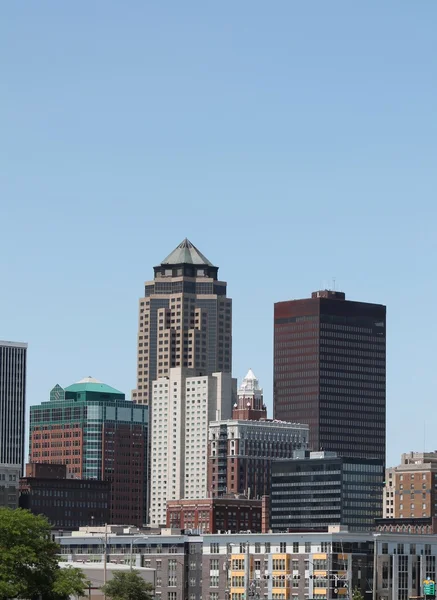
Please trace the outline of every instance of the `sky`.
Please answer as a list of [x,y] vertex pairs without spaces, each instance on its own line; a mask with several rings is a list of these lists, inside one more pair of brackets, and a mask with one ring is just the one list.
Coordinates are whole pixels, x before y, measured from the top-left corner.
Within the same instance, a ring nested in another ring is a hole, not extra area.
[[187,236],[219,269],[233,303],[233,373],[240,381],[250,366],[260,379],[271,415],[273,356],[273,303],[308,296],[316,289],[335,286],[350,299],[387,304],[387,403],[388,465],[398,464],[401,452],[437,449],[434,421],[437,388],[436,313],[437,49],[435,1],[319,1],[157,2],[104,0],[65,2],[41,0],[34,2],[3,2],[0,12],[0,339],[28,342],[28,403],[45,402],[56,382],[65,387],[89,374],[129,394],[135,386],[138,303],[145,281],[153,278],[153,267]]

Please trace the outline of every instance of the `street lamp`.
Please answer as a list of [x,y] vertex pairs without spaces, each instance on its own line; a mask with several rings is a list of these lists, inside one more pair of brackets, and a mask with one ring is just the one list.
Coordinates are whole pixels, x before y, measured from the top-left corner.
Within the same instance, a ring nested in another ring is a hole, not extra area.
[[130,545],[130,571],[134,570],[133,569],[133,544],[138,541],[147,539],[147,536],[142,536],[131,540]]

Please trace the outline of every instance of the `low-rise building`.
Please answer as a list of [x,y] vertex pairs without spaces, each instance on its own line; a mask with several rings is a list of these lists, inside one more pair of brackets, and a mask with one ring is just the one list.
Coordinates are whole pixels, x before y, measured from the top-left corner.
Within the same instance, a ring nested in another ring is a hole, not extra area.
[[68,536],[57,537],[61,550],[60,561],[75,565],[82,564],[92,565],[106,561],[107,564],[128,565],[134,568],[144,567],[155,571],[155,600],[197,600],[202,597],[202,538],[198,536],[188,536],[163,529],[159,535],[147,535],[141,531],[119,526],[106,527],[84,527]]
[[262,533],[262,501],[239,496],[237,497],[231,496],[219,498],[209,498],[197,500],[176,500],[167,502],[167,527],[178,528],[185,530],[194,530],[200,533],[218,533],[226,531],[236,533],[241,530],[250,531],[254,533]]
[[380,600],[406,600],[423,596],[422,584],[424,579],[436,579],[437,536],[394,533],[351,532],[337,525],[326,532],[252,534],[248,533],[212,535],[183,535],[163,529],[160,535],[146,535],[139,531],[125,530],[121,527],[99,528],[84,528],[70,536],[58,538],[61,548],[61,560],[74,565],[100,563],[106,558],[109,564],[122,564],[156,570],[155,595],[158,600],[246,600],[250,598],[262,600],[346,600],[351,597],[351,592],[357,588],[365,598]]
[[[85,562],[83,563],[76,563],[75,567],[80,569],[85,576],[88,583],[86,593],[86,597],[95,600],[106,600],[106,597],[102,591],[102,586],[113,578],[115,572],[129,572],[130,566],[124,564],[97,562]],[[143,580],[155,587],[155,582],[156,570],[142,567],[136,567],[135,570]],[[58,564],[62,568],[67,568],[72,566],[68,563],[62,561]]]
[[382,532],[416,534],[428,535],[431,534],[437,534],[437,517],[409,518],[395,519],[390,517],[390,518],[375,519],[375,531]]
[[7,507],[15,510],[18,506],[19,492],[19,481],[21,473],[21,465],[0,464],[0,507]]
[[86,525],[102,525],[109,521],[110,513],[111,483],[108,481],[79,479],[69,474],[65,464],[36,463],[26,464],[26,476],[20,480],[20,493],[19,504],[21,508],[27,509],[36,514],[42,514],[46,516],[54,529],[68,531],[76,530],[80,527]]
[[437,452],[411,452],[402,454],[400,465],[386,469],[386,473],[383,497],[383,517],[397,519],[431,518],[437,516]]
[[270,501],[270,525],[273,531],[280,532],[298,530],[314,530],[327,531],[330,525],[344,525],[355,531],[374,530],[374,519],[382,517],[382,491],[384,470],[383,461],[376,459],[353,458],[341,457],[334,452],[295,452],[292,460],[278,460],[273,462]]

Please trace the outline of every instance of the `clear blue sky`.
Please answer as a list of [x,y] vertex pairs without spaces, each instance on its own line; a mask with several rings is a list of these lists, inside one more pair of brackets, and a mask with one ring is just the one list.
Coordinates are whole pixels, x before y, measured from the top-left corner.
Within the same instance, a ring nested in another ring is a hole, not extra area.
[[64,2],[3,2],[0,11],[0,278],[0,338],[29,342],[28,397],[30,405],[48,399],[49,389],[92,375],[130,394],[135,384],[137,302],[156,265],[186,236],[218,267],[234,303],[234,373],[240,380],[250,366],[259,375],[270,408],[272,395],[273,302],[305,296],[334,279],[350,299],[386,303],[388,307],[388,464],[397,463],[401,451],[423,450],[425,420],[427,449],[437,448],[434,426],[437,379],[436,324],[437,44],[436,37],[437,5],[435,1],[320,1],[156,2],[107,0]]

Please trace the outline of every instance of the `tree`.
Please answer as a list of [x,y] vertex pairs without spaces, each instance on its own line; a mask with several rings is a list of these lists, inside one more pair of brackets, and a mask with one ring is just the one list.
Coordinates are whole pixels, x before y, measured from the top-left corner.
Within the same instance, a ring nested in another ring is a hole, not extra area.
[[133,570],[126,572],[113,572],[113,578],[102,587],[102,590],[105,595],[112,600],[153,600],[153,593],[154,589],[151,583],[144,581],[138,571]]
[[80,569],[69,566],[65,568],[61,568],[57,570],[52,588],[53,592],[52,596],[53,600],[68,600],[71,594],[77,597],[83,597],[85,594],[85,590],[89,587],[89,582],[84,574]]
[[71,568],[60,569],[58,563],[59,546],[51,538],[51,528],[47,519],[41,515],[35,515],[26,510],[18,509],[0,508],[0,600],[7,600],[11,598],[25,598],[51,600],[66,600],[71,595],[79,596],[83,594],[87,584],[85,577],[80,569]]
[[23,509],[14,510],[7,508],[0,508],[0,600],[6,600],[10,598],[17,598],[49,597],[55,578],[58,567],[57,553],[59,548],[51,539],[50,525],[46,518],[40,515],[35,515]]
[[352,594],[352,600],[364,600],[361,590],[357,587],[355,587]]

